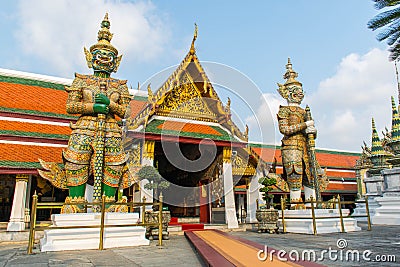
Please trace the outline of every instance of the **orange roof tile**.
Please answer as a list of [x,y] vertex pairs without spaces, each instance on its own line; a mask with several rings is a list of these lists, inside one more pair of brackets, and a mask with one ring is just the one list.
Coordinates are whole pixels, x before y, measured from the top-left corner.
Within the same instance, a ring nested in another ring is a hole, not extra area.
[[38,162],[38,158],[48,162],[53,162],[62,163],[62,153],[63,147],[51,147],[30,145],[4,144],[0,143],[0,159],[3,161],[31,162]]
[[29,132],[40,133],[55,134],[70,135],[71,133],[71,129],[67,126],[50,125],[46,124],[30,123],[26,122],[12,121],[8,121],[0,120],[0,130],[16,131]]
[[269,148],[253,147],[252,146],[253,151],[263,160],[266,162],[273,162],[275,157],[277,159],[277,163],[280,164],[281,164],[281,153],[280,149]]
[[[344,153],[326,153],[317,151],[316,154],[317,160],[322,167],[329,167],[348,168],[353,169],[359,156],[353,155],[348,155]],[[264,161],[269,162],[274,162],[274,156],[277,160],[277,163],[281,165],[282,164],[281,153],[280,149],[269,148],[263,147],[252,147],[255,153],[261,157]]]
[[327,170],[327,172],[326,172],[328,177],[340,177],[351,178],[355,178],[356,176],[355,171],[345,171],[347,172],[341,171],[340,172],[333,170]]
[[13,108],[28,110],[33,110],[37,111],[54,113],[59,114],[67,114],[66,111],[65,105],[67,98],[67,91],[58,90],[36,86],[25,85],[21,84],[16,84],[4,82],[0,82],[0,107]]
[[196,124],[190,123],[181,122],[173,121],[166,121],[158,126],[157,127],[158,129],[167,130],[179,131],[179,132],[183,131],[184,132],[195,133],[210,134],[218,136],[221,136],[222,134],[211,127],[207,125]]
[[357,191],[357,184],[337,183],[329,183],[328,188],[327,186],[327,191]]
[[147,101],[140,100],[136,100],[135,97],[130,101],[129,108],[130,106],[130,117],[132,118],[136,117],[143,108],[147,105]]

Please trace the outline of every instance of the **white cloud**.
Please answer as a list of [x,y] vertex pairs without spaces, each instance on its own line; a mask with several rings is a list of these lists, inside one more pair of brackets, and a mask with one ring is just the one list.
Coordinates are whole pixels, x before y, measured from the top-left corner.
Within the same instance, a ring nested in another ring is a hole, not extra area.
[[[391,107],[390,96],[397,96],[397,92],[394,63],[388,62],[388,55],[385,50],[373,49],[364,55],[351,54],[343,58],[334,75],[320,82],[318,89],[305,97],[302,106],[309,105],[318,130],[317,147],[344,150],[359,151],[363,141],[371,144],[371,118],[374,116],[379,133],[386,127],[390,128],[391,122]],[[256,130],[261,126],[263,134],[263,142],[278,144],[282,136],[277,127],[276,115],[278,111],[279,105],[285,105],[284,99],[277,94],[263,93],[264,100],[256,111],[256,115],[244,119],[250,128],[250,140],[260,141]],[[269,110],[273,116],[266,116]],[[274,124],[274,131],[270,130]]]
[[170,34],[167,21],[167,16],[161,14],[151,2],[135,2],[96,0],[87,0],[83,1],[75,0],[19,0],[18,29],[16,36],[24,52],[29,57],[36,60],[42,64],[48,64],[48,68],[56,75],[68,76],[75,71],[80,70],[86,65],[83,53],[83,46],[88,47],[97,42],[97,33],[105,13],[108,12],[111,25],[110,31],[115,34],[111,43],[124,55],[123,61],[130,62],[150,61],[162,53],[164,44],[168,41]]
[[261,103],[258,108],[252,116],[248,116],[245,120],[249,127],[249,140],[254,141],[262,142],[270,144],[277,144],[281,138],[277,124],[277,119],[276,115],[278,112],[280,105],[285,105],[286,101],[276,93],[277,94],[268,93],[264,93],[262,96]]
[[390,126],[391,116],[391,107],[390,96],[397,96],[397,91],[394,64],[388,61],[388,56],[386,51],[377,49],[373,49],[364,55],[351,54],[342,59],[334,75],[320,82],[317,91],[308,96],[304,103],[309,104],[312,110],[318,132],[317,146],[338,149],[359,151],[363,140],[370,144],[371,141],[371,118],[374,117],[379,131],[383,130],[385,126]]

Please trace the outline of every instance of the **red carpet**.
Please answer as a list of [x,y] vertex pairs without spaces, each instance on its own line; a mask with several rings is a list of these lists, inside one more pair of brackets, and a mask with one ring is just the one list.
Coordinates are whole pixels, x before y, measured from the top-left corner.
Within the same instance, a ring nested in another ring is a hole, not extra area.
[[203,230],[204,228],[204,224],[199,224],[201,223],[196,224],[192,224],[185,223],[181,224],[182,228],[182,231],[189,230]]
[[170,226],[176,226],[181,225],[182,229],[182,231],[189,230],[203,230],[204,228],[204,224],[200,223],[186,223],[178,222],[178,218],[176,217],[171,217],[171,219],[169,223]]
[[169,223],[169,225],[180,225],[179,221],[178,223],[178,218],[176,217],[171,217],[171,219]]

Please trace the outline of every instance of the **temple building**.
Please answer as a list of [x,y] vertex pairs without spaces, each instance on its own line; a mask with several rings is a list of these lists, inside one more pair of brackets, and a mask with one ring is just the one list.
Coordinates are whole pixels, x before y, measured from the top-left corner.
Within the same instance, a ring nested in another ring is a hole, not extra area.
[[[140,90],[131,90],[132,98],[129,116],[120,122],[124,130],[126,150],[130,152],[130,169],[134,172],[144,165],[151,165],[157,168],[162,176],[172,184],[163,191],[165,205],[170,210],[173,217],[189,217],[203,223],[226,223],[231,228],[237,227],[238,222],[255,222],[256,199],[260,199],[258,179],[264,176],[276,158],[276,173],[282,173],[280,146],[248,142],[248,128],[240,130],[231,117],[230,102],[223,104],[196,54],[194,37],[189,51],[177,68],[160,87],[153,91],[149,86],[146,91]],[[62,163],[62,150],[67,147],[68,138],[71,131],[69,122],[75,122],[77,118],[66,113],[65,105],[68,96],[63,86],[70,86],[72,80],[11,70],[0,69],[0,167],[0,221],[7,222],[9,230],[21,230],[23,222],[29,218],[30,199],[35,191],[39,194],[39,201],[63,201],[68,194],[65,190],[57,189],[38,175],[39,159],[49,162]],[[316,158],[329,177],[329,184],[327,190],[321,194],[324,199],[329,199],[339,193],[349,200],[354,200],[357,194],[356,161],[360,157],[360,153],[356,153],[322,149],[316,149]],[[131,200],[140,201],[144,195],[149,200],[154,194],[144,188],[146,181],[139,181],[123,193]],[[288,194],[284,182],[280,181],[275,191],[277,202],[279,195]],[[51,212],[56,213],[60,210],[42,210],[38,215],[38,220],[48,220]]]

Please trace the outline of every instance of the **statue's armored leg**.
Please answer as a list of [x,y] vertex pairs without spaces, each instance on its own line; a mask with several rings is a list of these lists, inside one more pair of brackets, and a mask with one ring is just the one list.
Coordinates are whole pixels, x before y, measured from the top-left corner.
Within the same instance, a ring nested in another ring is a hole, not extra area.
[[85,194],[86,184],[80,184],[82,185],[74,186],[68,186],[69,190],[69,196],[73,198],[84,197]]
[[67,181],[67,185],[69,189],[69,196],[66,198],[65,203],[61,210],[61,213],[71,213],[84,212],[85,208],[84,206],[85,198],[85,193],[86,183],[88,179],[89,173],[89,165],[81,165],[69,162],[65,162],[65,170]]
[[[115,200],[115,195],[119,185],[122,174],[123,165],[116,166],[114,165],[105,165],[104,172],[104,181],[102,185],[102,191],[103,193],[106,197],[106,201],[109,202],[114,202]],[[113,205],[109,204],[106,204],[107,212],[127,212],[129,208],[125,205],[118,204],[119,202],[118,203]],[[126,203],[126,199],[125,201],[121,201]]]
[[291,204],[291,209],[299,209],[303,208],[303,204],[298,202],[302,202],[301,193],[301,186],[302,176],[298,174],[294,173],[293,173],[287,177],[287,181],[289,186],[290,192],[290,202],[294,204]]
[[[315,189],[307,186],[304,186],[305,202],[306,200],[306,202],[311,200],[311,196],[313,199],[313,201],[316,201],[316,196]],[[306,207],[311,207],[311,203],[306,203]],[[314,207],[316,206],[314,202]]]
[[116,191],[117,189],[116,187],[112,187],[103,183],[102,188],[102,190],[104,194],[106,197],[112,199],[110,198],[115,198]]

